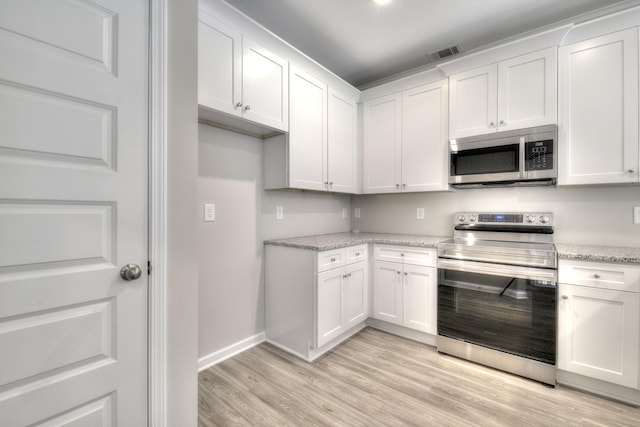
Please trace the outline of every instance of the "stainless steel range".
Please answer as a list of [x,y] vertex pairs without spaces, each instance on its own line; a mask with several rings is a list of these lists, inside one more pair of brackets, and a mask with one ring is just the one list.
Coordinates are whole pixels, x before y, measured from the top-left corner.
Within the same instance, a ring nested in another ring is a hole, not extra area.
[[454,215],[454,239],[438,244],[438,351],[507,371],[555,386],[556,342],[556,303],[557,255],[553,242],[553,214],[548,212],[498,213],[461,212]]

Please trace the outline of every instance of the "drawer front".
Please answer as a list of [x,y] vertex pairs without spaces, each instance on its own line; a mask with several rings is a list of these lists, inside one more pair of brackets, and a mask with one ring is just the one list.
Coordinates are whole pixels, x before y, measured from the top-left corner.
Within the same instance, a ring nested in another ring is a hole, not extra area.
[[340,267],[346,265],[346,251],[344,247],[340,249],[318,252],[317,259],[317,273],[322,272],[334,268]]
[[382,245],[374,245],[374,256],[375,260],[384,261],[399,262],[407,264],[431,267],[437,267],[437,253],[435,249],[425,248],[418,248],[402,246]]
[[356,262],[365,261],[368,259],[368,247],[367,243],[362,245],[359,245],[346,248],[346,263],[351,264]]
[[558,273],[560,283],[570,284],[623,291],[634,292],[640,292],[640,266],[592,262],[584,261],[560,260]]

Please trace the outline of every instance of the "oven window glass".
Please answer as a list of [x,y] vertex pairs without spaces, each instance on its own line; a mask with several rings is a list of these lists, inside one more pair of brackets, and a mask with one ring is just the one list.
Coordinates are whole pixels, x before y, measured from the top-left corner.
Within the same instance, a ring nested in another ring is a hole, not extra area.
[[455,176],[477,174],[489,174],[494,173],[519,172],[519,156],[520,144],[510,144],[493,147],[464,150],[455,153],[451,152],[451,175]]
[[556,287],[554,282],[439,269],[438,288],[438,333],[445,336],[540,361],[546,363],[555,364],[556,344]]

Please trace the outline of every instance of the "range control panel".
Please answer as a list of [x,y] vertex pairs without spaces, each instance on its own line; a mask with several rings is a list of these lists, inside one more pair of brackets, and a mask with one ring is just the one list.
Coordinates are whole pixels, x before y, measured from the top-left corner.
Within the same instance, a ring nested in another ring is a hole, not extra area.
[[454,215],[454,225],[467,225],[471,224],[488,225],[504,224],[515,225],[526,225],[553,226],[553,214],[548,212],[503,213],[498,213],[494,212],[490,213],[478,212],[459,212]]

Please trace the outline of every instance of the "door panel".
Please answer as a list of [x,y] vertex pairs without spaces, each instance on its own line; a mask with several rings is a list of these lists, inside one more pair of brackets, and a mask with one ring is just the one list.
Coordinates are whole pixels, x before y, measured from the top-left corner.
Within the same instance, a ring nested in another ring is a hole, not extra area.
[[124,0],[64,1],[9,0],[0,2],[0,49],[7,60],[0,67],[0,233],[3,237],[0,246],[0,348],[13,350],[0,352],[0,417],[3,425],[83,423],[87,425],[146,425],[147,415],[147,275],[127,283],[119,275],[121,265],[132,262],[145,268],[147,257],[148,32],[148,3]]
[[368,295],[367,291],[368,277],[368,262],[360,262],[354,264],[348,265],[345,269],[347,277],[345,284],[345,319],[348,328],[365,320],[367,316],[367,305]]
[[402,295],[402,284],[401,280],[402,266],[401,264],[382,261],[375,261],[374,266],[374,291],[373,298],[374,310],[373,317],[382,320],[395,324],[402,325],[402,310],[403,306]]
[[455,138],[485,134],[496,132],[497,112],[497,63],[450,76],[450,97],[449,138]]
[[437,269],[428,267],[423,267],[411,265],[405,265],[404,268],[404,326],[415,329],[435,335],[437,333],[436,322],[436,314],[437,282],[436,275]]
[[329,190],[335,192],[356,193],[356,173],[357,169],[356,152],[357,116],[357,103],[334,90],[329,87],[328,98],[328,151],[327,155],[328,173],[328,179],[331,184]]
[[343,294],[342,285],[345,278],[344,268],[338,268],[318,274],[317,293],[317,349],[343,332],[345,323],[343,320]]

